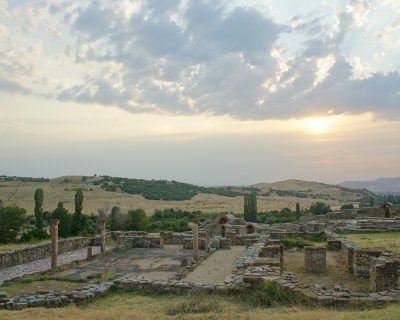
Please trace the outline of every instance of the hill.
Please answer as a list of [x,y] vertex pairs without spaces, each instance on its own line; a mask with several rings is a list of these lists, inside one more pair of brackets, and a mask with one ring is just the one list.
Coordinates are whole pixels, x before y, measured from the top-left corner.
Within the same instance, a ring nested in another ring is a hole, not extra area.
[[364,188],[376,193],[393,194],[400,194],[400,177],[395,178],[379,178],[375,180],[365,181],[346,181],[341,183],[342,186],[355,189],[360,189]]
[[255,192],[258,196],[258,205],[259,211],[279,210],[286,207],[294,209],[297,201],[304,207],[309,207],[313,202],[322,201],[328,203],[335,209],[344,203],[358,203],[359,199],[365,195],[366,191],[352,190],[343,187],[308,181],[290,180],[272,183],[262,183],[250,186],[238,186],[204,187],[174,181],[133,179],[102,176],[65,176],[52,179],[46,179],[0,176],[0,199],[6,204],[14,204],[26,208],[29,213],[33,212],[34,204],[33,195],[36,188],[43,188],[45,195],[44,210],[53,211],[59,201],[63,202],[68,210],[73,211],[74,205],[74,192],[78,189],[82,189],[84,193],[84,213],[88,214],[97,212],[100,208],[110,210],[114,205],[118,205],[123,210],[142,208],[150,215],[157,209],[174,208],[190,211],[217,212],[243,212],[243,194],[251,192]]

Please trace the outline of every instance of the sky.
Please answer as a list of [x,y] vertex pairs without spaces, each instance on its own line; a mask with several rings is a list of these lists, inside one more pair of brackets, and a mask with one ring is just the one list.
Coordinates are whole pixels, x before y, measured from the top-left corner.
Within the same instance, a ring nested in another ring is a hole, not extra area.
[[400,0],[278,0],[158,0],[116,1],[94,0],[71,1],[59,0],[0,0],[0,174],[21,176],[54,177],[65,175],[107,175],[151,179],[169,179],[205,185],[247,185],[293,178],[334,183],[346,180],[363,180],[400,175]]

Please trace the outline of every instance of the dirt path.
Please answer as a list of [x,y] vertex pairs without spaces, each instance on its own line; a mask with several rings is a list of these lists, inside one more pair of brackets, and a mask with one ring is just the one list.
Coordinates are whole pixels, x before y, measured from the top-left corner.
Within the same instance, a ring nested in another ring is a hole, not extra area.
[[244,253],[245,247],[243,246],[235,246],[228,250],[219,250],[214,253],[205,261],[200,265],[192,272],[187,275],[184,279],[185,281],[202,284],[210,284],[223,283],[226,277],[230,275],[234,269],[240,257]]

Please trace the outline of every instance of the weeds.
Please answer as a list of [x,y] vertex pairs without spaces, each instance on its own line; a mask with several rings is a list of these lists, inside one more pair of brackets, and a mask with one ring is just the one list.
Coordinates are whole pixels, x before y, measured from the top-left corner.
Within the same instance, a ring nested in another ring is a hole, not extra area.
[[200,296],[189,296],[188,299],[175,305],[169,306],[165,309],[165,314],[172,316],[186,314],[191,314],[212,313],[220,312],[223,310],[218,303],[214,301],[209,301],[208,298]]

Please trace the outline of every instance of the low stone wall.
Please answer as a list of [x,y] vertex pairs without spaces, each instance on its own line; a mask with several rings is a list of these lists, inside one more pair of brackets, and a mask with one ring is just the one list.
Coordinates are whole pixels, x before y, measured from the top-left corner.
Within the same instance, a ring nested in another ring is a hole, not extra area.
[[331,250],[332,251],[337,250],[341,250],[341,246],[342,244],[340,240],[327,240],[327,250]]
[[326,248],[307,246],[305,247],[304,248],[304,258],[305,268],[306,272],[325,272],[326,270]]
[[307,240],[309,240],[318,235],[322,233],[320,232],[272,232],[270,233],[269,233],[271,238],[275,239],[279,239],[287,237],[290,238],[301,238]]
[[182,294],[186,294],[193,291],[200,292],[213,292],[219,290],[224,290],[226,285],[222,284],[196,284],[188,282],[176,280],[171,280],[167,281],[161,280],[154,280],[138,278],[134,276],[126,276],[114,281],[114,285],[118,288],[127,291],[154,293]]
[[[20,249],[11,250],[0,252],[0,268],[3,268],[17,265],[36,260],[44,258],[51,255],[51,244],[50,240],[45,242]],[[70,251],[79,249],[87,246],[92,245],[92,238],[84,237],[79,237],[77,238],[67,239],[63,239],[58,241],[58,250],[59,254],[61,254]]]
[[142,236],[120,236],[117,238],[118,244],[119,245],[127,246],[137,248],[163,248],[163,241],[161,237],[157,236],[151,236],[146,235]]
[[261,246],[259,253],[259,257],[276,258],[280,258],[281,250],[281,246],[279,245],[267,245],[262,247]]
[[[193,239],[192,237],[188,237],[184,239],[183,245],[183,249],[193,249]],[[199,238],[198,247],[201,250],[205,250],[206,248],[206,239],[204,238]]]
[[393,289],[395,289],[397,286],[399,278],[400,266],[400,258],[394,259],[383,257],[371,261],[370,274],[370,289],[373,291],[378,292]]
[[161,233],[160,231],[160,236],[163,240],[164,244],[173,244],[182,245],[185,243],[185,239],[192,236],[191,235],[190,233],[179,233],[166,231],[162,231]]
[[23,296],[14,298],[12,297],[0,297],[0,309],[13,310],[20,310],[28,308],[43,307],[51,308],[58,307],[64,307],[71,304],[81,304],[92,300],[105,294],[112,286],[112,282],[99,283],[101,284],[90,285],[80,290],[76,290],[67,292],[63,290],[44,290],[31,294],[26,294]]
[[148,234],[148,232],[142,231],[113,231],[105,233],[107,238],[108,234],[110,236],[112,240],[118,240],[118,237],[123,236],[147,236]]
[[365,278],[369,278],[370,275],[371,261],[373,261],[373,258],[376,258],[382,255],[383,253],[382,251],[377,249],[361,248],[354,248],[353,251],[353,272],[355,276]]

